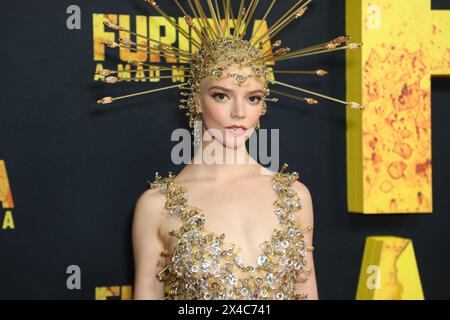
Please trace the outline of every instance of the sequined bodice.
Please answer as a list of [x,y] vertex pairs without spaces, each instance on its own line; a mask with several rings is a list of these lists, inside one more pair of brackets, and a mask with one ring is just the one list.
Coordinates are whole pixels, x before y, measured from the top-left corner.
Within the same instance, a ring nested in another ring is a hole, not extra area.
[[181,218],[182,225],[178,231],[171,230],[170,235],[177,238],[177,244],[171,253],[165,252],[161,254],[170,256],[170,261],[162,267],[157,277],[166,284],[166,299],[290,299],[306,298],[306,294],[297,291],[296,284],[299,279],[306,281],[310,270],[307,265],[307,251],[313,249],[305,243],[304,232],[312,230],[308,227],[300,230],[294,223],[295,212],[303,207],[298,195],[292,187],[293,182],[298,179],[298,172],[287,173],[275,172],[272,178],[272,186],[278,197],[273,205],[279,223],[272,232],[271,238],[260,245],[260,253],[255,265],[246,265],[239,253],[241,248],[225,241],[225,234],[220,235],[205,229],[205,216],[200,209],[189,204],[187,190],[173,182],[175,176],[170,172],[168,177],[161,178],[157,173],[154,181],[150,183],[151,188],[159,188],[160,192],[166,195],[165,207],[171,214]]

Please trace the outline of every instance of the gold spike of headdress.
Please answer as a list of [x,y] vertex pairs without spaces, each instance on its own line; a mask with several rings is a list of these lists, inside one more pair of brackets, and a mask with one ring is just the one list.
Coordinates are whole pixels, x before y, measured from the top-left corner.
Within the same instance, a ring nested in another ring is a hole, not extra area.
[[[188,72],[187,81],[182,83],[118,97],[104,97],[96,102],[100,104],[106,104],[117,100],[179,87],[182,95],[180,109],[186,109],[190,127],[193,128],[195,122],[200,117],[194,96],[200,92],[200,81],[209,76],[216,80],[231,76],[239,86],[251,76],[263,80],[265,84],[265,96],[263,102],[263,115],[266,109],[266,101],[277,101],[276,97],[272,99],[267,98],[271,91],[268,87],[269,83],[286,87],[298,91],[346,105],[354,109],[365,110],[359,103],[344,101],[270,78],[270,74],[267,63],[341,50],[350,50],[360,48],[362,43],[346,43],[351,38],[347,36],[340,36],[328,42],[297,50],[291,51],[288,47],[280,48],[281,40],[274,41],[270,46],[270,50],[262,51],[263,46],[290,23],[296,20],[304,14],[312,0],[299,0],[265,32],[256,39],[244,40],[247,28],[260,1],[252,0],[246,5],[245,0],[241,0],[236,18],[229,0],[222,0],[222,10],[216,0],[205,0],[211,19],[206,16],[205,9],[200,0],[187,0],[192,16],[188,13],[178,0],[173,0],[175,4],[182,13],[185,21],[192,32],[188,32],[181,27],[162,10],[157,2],[152,0],[144,0],[149,4],[194,46],[194,52],[185,51],[155,39],[132,32],[106,19],[105,25],[115,30],[128,33],[139,38],[145,38],[150,44],[152,50],[128,39],[120,39],[116,42],[104,42],[108,47],[115,48],[123,47],[132,50],[178,58],[179,63],[190,65],[180,69]],[[97,73],[103,76],[102,81],[109,83],[117,83],[131,78],[121,79],[117,70],[105,69]],[[320,69],[313,71],[287,70],[274,70],[273,73],[288,74],[311,74],[319,76],[327,75],[326,71]],[[233,64],[237,64],[243,67],[251,67],[251,74],[229,74],[226,68]],[[276,90],[272,90],[276,94],[304,101],[311,105],[319,102],[313,98],[298,96]],[[277,0],[272,0],[261,20],[266,19]],[[153,67],[140,62],[130,61],[128,62],[141,67]],[[161,71],[171,70],[171,68],[160,67]],[[152,79],[152,77],[146,78],[135,77],[130,79]],[[156,78],[171,78],[171,76],[160,76]],[[258,34],[261,22],[254,34]]]

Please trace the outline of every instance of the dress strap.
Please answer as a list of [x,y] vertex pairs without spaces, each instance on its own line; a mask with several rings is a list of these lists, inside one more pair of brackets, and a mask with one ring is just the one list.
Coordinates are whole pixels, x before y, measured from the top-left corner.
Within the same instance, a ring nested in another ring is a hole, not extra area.
[[183,224],[191,220],[191,218],[199,215],[200,210],[196,208],[191,207],[188,203],[189,196],[187,190],[183,187],[178,185],[173,181],[176,175],[171,172],[168,172],[168,176],[162,178],[157,171],[155,174],[155,179],[152,181],[149,180],[147,181],[151,189],[159,189],[159,192],[166,196],[165,208],[170,214],[178,217],[182,220]]
[[274,204],[276,214],[281,224],[292,224],[294,221],[294,212],[300,210],[303,206],[300,198],[298,194],[292,187],[293,183],[298,180],[299,176],[298,172],[295,171],[291,172],[285,172],[288,166],[286,163],[284,163],[282,169],[274,174],[272,181],[273,181],[273,190],[277,193],[278,197]]

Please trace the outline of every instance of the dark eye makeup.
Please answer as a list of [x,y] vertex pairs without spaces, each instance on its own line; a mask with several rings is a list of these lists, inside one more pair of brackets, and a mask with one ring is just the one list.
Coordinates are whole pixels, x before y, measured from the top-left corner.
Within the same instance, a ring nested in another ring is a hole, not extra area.
[[217,97],[226,97],[228,96],[224,93],[214,93],[211,95],[215,100],[219,101],[223,101],[224,100],[223,98],[217,99]]
[[[217,92],[212,94],[211,93],[211,98],[212,97],[217,101],[224,101],[224,99],[223,97],[228,97],[227,94],[219,92]],[[263,98],[263,97],[259,95],[257,95],[249,97],[249,99],[254,99],[251,102],[256,104],[260,102]],[[222,97],[220,98],[218,99],[217,97]],[[256,102],[255,100],[254,98],[256,98]]]

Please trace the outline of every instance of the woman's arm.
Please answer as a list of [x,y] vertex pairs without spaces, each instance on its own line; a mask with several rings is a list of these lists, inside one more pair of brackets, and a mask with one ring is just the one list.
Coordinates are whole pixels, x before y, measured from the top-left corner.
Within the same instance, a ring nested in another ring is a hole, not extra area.
[[[312,199],[311,195],[307,187],[303,183],[296,181],[293,185],[294,190],[298,193],[299,197],[303,206],[299,213],[299,217],[295,220],[299,228],[303,228],[309,227],[313,228],[314,224],[314,219]],[[313,256],[313,251],[308,251],[307,257],[307,261],[308,267],[312,270],[308,277],[308,280],[303,281],[300,278],[297,283],[297,287],[298,291],[306,293],[308,300],[319,300]],[[305,233],[305,244],[308,248],[313,246],[313,230],[310,231]]]
[[160,282],[156,277],[158,271],[157,262],[163,260],[160,254],[164,246],[159,236],[158,229],[162,208],[156,189],[149,189],[142,194],[137,201],[135,207],[132,228],[132,237],[135,268],[135,277],[133,298],[136,300],[154,300],[164,298],[164,283]]

